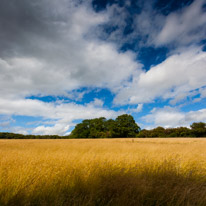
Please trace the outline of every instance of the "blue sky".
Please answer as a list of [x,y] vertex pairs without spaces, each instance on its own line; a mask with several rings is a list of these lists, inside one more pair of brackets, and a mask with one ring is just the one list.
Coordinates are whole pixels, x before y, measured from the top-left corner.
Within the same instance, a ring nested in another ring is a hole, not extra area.
[[170,127],[188,126],[192,123],[201,121],[206,122],[206,0],[171,0],[167,1],[163,0],[90,0],[86,1],[60,0],[12,1],[2,0],[0,4],[0,103],[0,131],[27,134],[52,134],[65,135],[70,133],[76,124],[82,120],[100,117],[113,118],[125,113],[132,114],[140,128],[153,128],[157,126]]

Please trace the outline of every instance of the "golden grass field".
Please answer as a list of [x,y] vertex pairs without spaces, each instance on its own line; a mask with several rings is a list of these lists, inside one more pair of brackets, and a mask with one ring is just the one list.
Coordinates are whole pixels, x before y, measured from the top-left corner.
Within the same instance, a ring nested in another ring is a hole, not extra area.
[[64,205],[73,206],[103,206],[107,205],[124,206],[145,206],[149,205],[174,206],[178,205],[195,206],[206,206],[206,139],[185,138],[183,139],[151,139],[99,139],[87,140],[83,139],[63,140],[0,140],[0,206],[11,205],[15,206],[24,205],[60,206]]

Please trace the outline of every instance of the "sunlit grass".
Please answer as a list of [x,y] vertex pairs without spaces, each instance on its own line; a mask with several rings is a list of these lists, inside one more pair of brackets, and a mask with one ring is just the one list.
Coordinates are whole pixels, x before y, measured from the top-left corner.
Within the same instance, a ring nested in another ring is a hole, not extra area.
[[9,205],[79,205],[98,205],[127,205],[191,205],[206,206],[206,139],[187,139],[118,139],[74,140],[0,140],[0,206]]

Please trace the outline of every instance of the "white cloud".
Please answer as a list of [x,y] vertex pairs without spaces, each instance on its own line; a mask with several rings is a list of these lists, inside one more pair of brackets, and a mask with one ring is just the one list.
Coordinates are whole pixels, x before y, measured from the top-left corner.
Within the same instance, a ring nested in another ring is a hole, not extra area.
[[[63,95],[67,96],[67,92],[82,87],[102,87],[112,89],[118,86],[125,81],[127,81],[140,66],[134,59],[134,54],[130,52],[123,53],[119,52],[114,44],[103,42],[91,35],[95,28],[107,20],[107,15],[103,13],[96,13],[90,8],[83,5],[79,6],[75,6],[70,2],[70,6],[64,7],[66,2],[57,4],[52,1],[50,5],[56,6],[55,11],[47,11],[50,18],[47,24],[48,30],[53,31],[53,35],[46,38],[43,32],[36,33],[31,31],[23,32],[25,30],[18,31],[19,36],[24,36],[25,42],[18,41],[18,37],[15,43],[11,45],[14,52],[7,56],[0,56],[0,85],[1,89],[0,94],[3,96],[15,96],[44,95]],[[25,41],[30,38],[30,42]],[[18,51],[14,50],[19,47]],[[10,44],[9,40],[6,41]],[[31,5],[27,3],[30,7]]]
[[206,88],[201,88],[200,91],[201,96],[199,97],[203,98],[206,98]]
[[62,136],[65,135],[70,126],[69,125],[57,124],[59,123],[55,124],[54,126],[39,126],[35,128],[32,132],[33,132],[33,134],[49,135],[57,134]]
[[[153,46],[157,47],[166,46],[170,47],[171,50],[175,49],[193,44],[194,45],[205,39],[206,31],[206,13],[204,8],[205,0],[194,0],[191,4],[175,10],[173,12],[171,9],[169,15],[163,15],[159,10],[154,8],[157,2],[155,1],[143,1],[137,2],[141,9],[139,12],[133,13],[128,12],[128,6],[125,2],[125,6],[121,7],[117,4],[113,4],[107,7],[107,11],[106,12],[109,18],[109,22],[106,22],[106,24],[112,31],[106,34],[103,29],[99,35],[109,41],[115,42],[121,46],[128,43],[133,45],[137,50],[142,47]],[[125,35],[125,30],[131,27],[131,32]],[[132,22],[128,23],[128,19],[132,19]]]
[[23,127],[15,126],[17,127],[12,127],[10,128],[10,132],[19,134],[28,135],[29,134],[28,129],[27,129]]
[[198,89],[206,85],[206,52],[204,52],[199,49],[192,48],[180,54],[172,55],[159,65],[152,67],[148,72],[143,72],[138,76],[134,77],[132,82],[128,83],[127,87],[123,87],[119,92],[116,97],[114,101],[116,104],[121,103],[119,104],[129,103],[134,104],[139,103],[152,102],[156,98],[160,97],[164,99],[175,99],[173,104],[189,95],[192,90]]
[[[129,79],[141,67],[135,60],[134,54],[131,52],[120,53],[113,43],[107,43],[97,39],[94,34],[96,27],[109,19],[107,13],[96,13],[86,3],[79,5],[72,1],[62,0],[60,2],[43,0],[45,1],[34,3],[27,1],[23,2],[24,7],[29,11],[25,18],[21,19],[15,13],[22,13],[22,7],[12,2],[15,12],[11,13],[10,7],[6,4],[4,5],[6,11],[4,18],[0,18],[0,23],[8,25],[6,29],[2,30],[4,38],[0,43],[2,47],[0,53],[0,114],[41,117],[46,118],[53,122],[52,126],[40,125],[31,132],[37,134],[62,134],[66,133],[70,126],[73,126],[72,120],[100,117],[112,118],[117,116],[118,112],[102,108],[104,102],[99,99],[94,99],[94,101],[86,105],[80,105],[58,101],[54,103],[49,103],[24,98],[34,95],[42,96],[51,95],[68,97],[79,101],[87,91],[79,92],[74,90],[83,87],[95,88],[98,87],[108,88],[114,90]],[[12,130],[15,131],[28,132],[31,128],[26,129],[19,127]],[[16,28],[16,21],[22,23]],[[12,38],[11,31],[15,34],[15,39]],[[30,24],[24,20],[28,18],[30,20]],[[48,3],[48,7],[44,5]]]
[[153,109],[151,112],[151,114],[144,116],[143,119],[144,120],[149,123],[152,123],[154,127],[158,126],[169,127],[175,127],[179,125],[184,125],[185,127],[185,120],[184,122],[185,115],[177,110],[170,107],[166,107],[163,109]]
[[132,109],[129,109],[129,112],[136,113],[137,113],[141,112],[143,108],[143,104],[138,104],[136,108]]
[[16,121],[9,115],[0,115],[0,128],[3,129],[9,129],[11,127],[11,123],[14,123]]
[[137,109],[136,107],[136,112],[141,112],[143,108],[143,104],[138,104]]
[[206,34],[206,14],[202,8],[205,2],[204,0],[195,0],[191,5],[179,11],[174,12],[170,14],[166,17],[165,23],[161,31],[157,36],[155,40],[155,44],[159,46],[166,44],[173,43],[178,43],[180,47],[180,45],[186,45],[192,43],[196,43],[202,39],[204,39]]
[[93,105],[97,107],[102,107],[104,103],[101,99],[95,98],[93,102],[92,102],[88,104]]
[[162,126],[166,128],[170,127],[174,127],[185,126],[187,127],[194,122],[198,122],[203,121],[201,122],[206,122],[206,109],[196,110],[198,111],[182,112],[178,110],[180,109],[168,107],[165,107],[161,109],[153,109],[150,114],[147,115],[142,118],[145,122],[150,123],[154,126],[152,127]]
[[[0,98],[0,113],[6,115],[17,115],[26,116],[41,117],[45,119],[50,119],[53,126],[49,126],[41,125],[34,129],[33,129],[32,133],[39,134],[58,134],[62,135],[66,133],[69,128],[74,125],[73,121],[80,119],[88,119],[102,117],[111,118],[115,118],[124,111],[116,112],[112,110],[106,109],[100,107],[100,103],[102,104],[101,100],[96,99],[95,101],[90,104],[80,105],[73,103],[48,103],[37,100],[25,99],[6,99]],[[32,130],[29,127],[28,130]],[[22,128],[19,129],[22,130]]]

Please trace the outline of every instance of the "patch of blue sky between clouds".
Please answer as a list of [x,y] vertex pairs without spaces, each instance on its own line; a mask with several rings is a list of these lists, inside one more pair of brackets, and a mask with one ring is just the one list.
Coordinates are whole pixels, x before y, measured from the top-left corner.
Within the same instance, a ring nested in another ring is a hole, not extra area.
[[63,96],[46,96],[38,95],[34,96],[34,95],[26,97],[26,99],[37,100],[44,102],[51,103],[56,103],[58,104],[60,102],[67,103],[84,104],[88,104],[92,102],[96,99],[98,99],[102,101],[104,106],[109,108],[112,107],[113,103],[112,103],[114,96],[114,95],[109,89],[103,88],[93,88],[89,87],[89,88],[84,87],[67,93],[67,95]]
[[156,2],[155,0],[154,9],[155,9],[162,13],[162,14],[167,15],[174,11],[179,10],[185,7],[185,6],[189,6],[194,0],[181,0],[177,1],[173,0],[157,0]]
[[153,47],[142,47],[144,48],[140,48],[138,56],[138,60],[144,65],[144,69],[147,71],[153,66],[155,66],[163,62],[167,57],[168,52],[168,48],[164,47],[155,48]]

